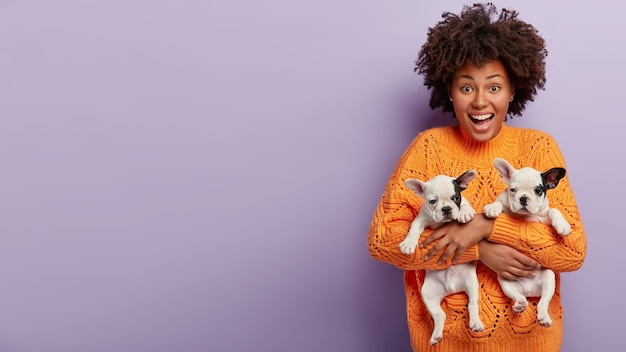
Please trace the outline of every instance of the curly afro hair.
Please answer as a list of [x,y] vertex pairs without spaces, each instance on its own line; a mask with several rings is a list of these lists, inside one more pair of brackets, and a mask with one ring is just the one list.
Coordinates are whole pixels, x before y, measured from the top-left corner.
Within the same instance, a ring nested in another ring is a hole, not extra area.
[[446,11],[442,16],[443,20],[428,30],[427,41],[420,50],[414,71],[424,75],[424,84],[431,91],[430,106],[433,110],[441,106],[444,112],[454,112],[453,105],[449,98],[448,91],[458,70],[467,62],[481,67],[486,62],[499,59],[506,68],[515,91],[514,99],[509,105],[508,113],[512,116],[516,115],[520,116],[528,101],[533,101],[538,89],[544,89],[545,81],[545,59],[548,53],[545,47],[545,42],[532,25],[518,19],[516,11],[502,9],[499,14],[493,3],[465,5],[460,16]]

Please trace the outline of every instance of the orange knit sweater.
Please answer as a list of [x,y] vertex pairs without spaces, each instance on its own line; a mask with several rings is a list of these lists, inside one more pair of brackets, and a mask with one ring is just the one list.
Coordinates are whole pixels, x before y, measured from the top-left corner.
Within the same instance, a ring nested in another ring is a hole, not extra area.
[[[446,174],[455,177],[470,169],[478,170],[478,175],[462,193],[478,213],[482,211],[483,206],[493,201],[506,186],[491,161],[497,157],[506,158],[514,167],[531,166],[543,172],[552,167],[566,167],[563,157],[554,139],[545,132],[504,125],[496,138],[484,143],[474,141],[457,126],[438,127],[420,133],[405,152],[391,176],[373,217],[368,237],[369,251],[373,258],[389,263],[404,270],[408,326],[414,351],[443,351],[447,352],[472,351],[490,352],[497,351],[559,351],[562,343],[562,312],[560,288],[560,273],[580,269],[586,254],[586,239],[579,211],[567,176],[561,180],[556,188],[548,191],[551,206],[560,210],[571,225],[573,232],[565,237],[558,235],[548,224],[530,223],[502,214],[495,221],[489,241],[508,245],[528,255],[555,271],[557,278],[557,288],[549,309],[554,324],[548,328],[540,326],[536,319],[536,306],[538,298],[529,298],[529,308],[519,314],[512,312],[512,301],[502,292],[494,272],[479,261],[477,269],[480,286],[479,312],[486,329],[482,332],[474,332],[468,327],[467,294],[459,293],[446,297],[441,304],[447,315],[443,341],[432,347],[428,344],[433,327],[432,320],[421,299],[419,291],[424,279],[424,268],[439,269],[451,265],[451,258],[442,266],[436,266],[436,258],[425,262],[423,258],[431,246],[423,249],[417,248],[414,255],[402,255],[398,246],[408,232],[411,222],[418,213],[423,200],[403,185],[406,178],[427,180],[438,174]],[[479,259],[478,246],[474,245],[464,253],[460,263]],[[428,236],[433,230],[426,229],[421,238]]]

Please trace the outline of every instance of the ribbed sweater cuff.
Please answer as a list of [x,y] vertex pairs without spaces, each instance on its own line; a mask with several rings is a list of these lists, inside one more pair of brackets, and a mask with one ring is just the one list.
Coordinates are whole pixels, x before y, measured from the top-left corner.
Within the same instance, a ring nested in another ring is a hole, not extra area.
[[517,248],[524,237],[523,235],[526,231],[525,224],[524,222],[509,216],[502,214],[495,219],[492,232],[488,239],[489,241],[514,247]]
[[467,262],[479,260],[479,256],[478,245],[474,244],[465,251],[462,254],[458,261],[458,263],[467,263]]

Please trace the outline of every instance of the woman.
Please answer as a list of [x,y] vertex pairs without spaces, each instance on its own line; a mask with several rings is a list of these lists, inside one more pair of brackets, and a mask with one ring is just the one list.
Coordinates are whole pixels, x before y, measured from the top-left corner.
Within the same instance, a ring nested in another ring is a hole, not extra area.
[[[503,9],[499,12],[492,4],[476,4],[464,7],[460,15],[444,13],[443,20],[429,30],[427,41],[420,50],[415,70],[424,76],[424,83],[431,91],[430,107],[453,113],[458,120],[458,125],[433,128],[420,133],[406,150],[390,178],[373,218],[368,238],[369,250],[372,257],[404,269],[407,315],[412,346],[415,351],[559,351],[562,343],[562,308],[560,298],[560,273],[577,270],[582,266],[586,253],[586,238],[577,205],[567,177],[548,193],[551,206],[560,210],[573,229],[569,236],[559,236],[550,225],[527,222],[504,214],[489,220],[480,212],[468,224],[452,223],[435,230],[425,230],[414,254],[406,255],[401,253],[398,246],[405,236],[423,201],[403,184],[407,178],[429,179],[439,174],[457,176],[470,169],[478,170],[478,175],[462,194],[478,212],[506,187],[492,163],[496,157],[504,158],[517,168],[530,166],[543,172],[555,166],[565,167],[564,159],[555,140],[545,132],[505,125],[508,116],[521,115],[526,105],[545,84],[545,42],[532,25],[518,19],[516,11]],[[420,289],[424,279],[424,269],[444,269],[454,263],[464,263],[479,259],[477,270],[480,287],[479,315],[486,328],[481,332],[474,332],[468,325],[467,296],[463,293],[446,296],[441,305],[447,316],[443,340],[432,347],[429,342],[433,324],[421,298]],[[550,327],[541,327],[536,318],[536,304],[539,298],[529,298],[529,308],[521,313],[513,313],[511,300],[502,292],[497,280],[498,273],[509,280],[532,275],[538,267],[551,268],[557,275],[557,287],[549,309],[554,324]]]

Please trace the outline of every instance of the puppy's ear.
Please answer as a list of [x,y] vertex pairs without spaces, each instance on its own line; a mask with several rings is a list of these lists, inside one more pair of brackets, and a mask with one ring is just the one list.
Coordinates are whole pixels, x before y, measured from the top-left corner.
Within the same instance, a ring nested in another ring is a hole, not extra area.
[[509,162],[501,158],[497,158],[495,159],[494,159],[493,163],[495,167],[498,171],[502,179],[506,184],[510,184],[510,179],[512,175],[516,170]]
[[460,176],[455,180],[456,182],[459,186],[461,191],[466,189],[469,183],[470,182],[475,178],[477,174],[477,170],[468,170]]
[[405,185],[410,189],[417,195],[421,197],[423,197],[424,192],[427,186],[427,183],[422,181],[418,179],[409,178],[404,181]]
[[559,167],[555,167],[541,174],[542,175],[542,179],[545,185],[546,185],[546,189],[551,189],[555,188],[558,184],[559,181],[565,176],[566,172],[567,171],[563,168]]

